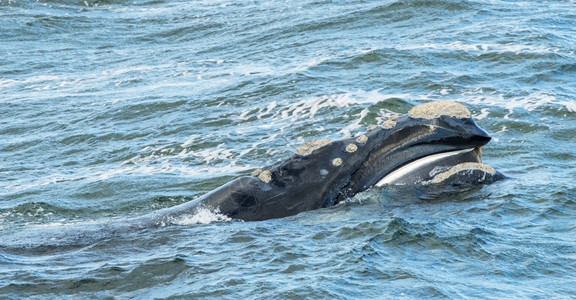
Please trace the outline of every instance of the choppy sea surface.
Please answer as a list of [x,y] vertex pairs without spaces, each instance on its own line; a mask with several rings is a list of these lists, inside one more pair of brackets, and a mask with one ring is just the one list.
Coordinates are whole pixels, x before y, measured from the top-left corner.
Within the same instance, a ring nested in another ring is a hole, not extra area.
[[[44,1],[0,0],[0,299],[188,299],[193,298],[316,299],[459,298],[472,299],[567,299],[576,296],[576,3],[572,1],[429,0],[385,1],[292,1],[74,0]],[[163,227],[120,233],[103,233],[98,229],[109,224],[129,223],[132,218],[190,201],[236,177],[289,156],[299,144],[312,139],[350,137],[395,114],[406,113],[412,106],[436,100],[453,100],[465,104],[494,139],[483,150],[483,159],[510,179],[462,193],[433,197],[409,189],[374,188],[334,207],[280,219],[257,222],[232,221],[210,213],[199,213]]]

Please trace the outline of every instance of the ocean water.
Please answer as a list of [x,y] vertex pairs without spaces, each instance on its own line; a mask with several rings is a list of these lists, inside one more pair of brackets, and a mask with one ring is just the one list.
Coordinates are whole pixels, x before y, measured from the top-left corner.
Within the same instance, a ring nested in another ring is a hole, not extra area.
[[[435,0],[379,1],[292,1],[72,0],[44,1],[0,0],[0,299],[189,299],[193,298],[256,299],[420,299],[424,298],[489,299],[568,299],[576,296],[576,3],[572,1]],[[101,231],[107,225],[129,223],[133,218],[194,199],[236,177],[287,157],[304,141],[323,138],[337,139],[360,134],[368,126],[409,110],[412,106],[436,100],[453,100],[465,104],[494,139],[483,150],[483,159],[510,179],[465,192],[431,197],[415,188],[374,188],[334,207],[261,222],[237,222],[206,212],[188,216],[174,224],[132,232]]]

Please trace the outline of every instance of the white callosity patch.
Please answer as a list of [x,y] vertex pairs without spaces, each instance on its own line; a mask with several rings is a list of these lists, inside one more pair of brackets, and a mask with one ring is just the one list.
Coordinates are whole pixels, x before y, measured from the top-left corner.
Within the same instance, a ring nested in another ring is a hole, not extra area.
[[347,145],[346,150],[347,152],[351,153],[355,152],[358,148],[357,145],[350,143],[352,144]]
[[364,144],[368,141],[368,137],[365,135],[361,135],[356,138],[356,142],[360,144]]
[[261,172],[260,172],[258,176],[258,177],[261,181],[265,183],[269,183],[270,182],[272,178],[272,174],[270,170],[265,170]]
[[436,175],[429,183],[439,183],[444,181],[454,174],[460,173],[466,171],[474,171],[476,170],[493,175],[495,174],[495,170],[491,166],[481,163],[468,162],[466,163],[462,163],[454,166],[447,171]]
[[303,156],[305,156],[309,155],[314,151],[332,142],[331,141],[331,140],[324,139],[322,140],[316,140],[307,142],[298,147],[295,151],[295,154]]
[[382,128],[386,129],[390,129],[396,126],[396,122],[391,118],[387,120],[382,124]]
[[471,112],[463,105],[457,102],[444,100],[440,100],[442,101],[438,101],[427,103],[413,107],[408,113],[411,118],[417,118],[432,119],[437,118],[443,115],[462,119],[466,119],[471,117]]
[[251,176],[256,177],[265,183],[269,183],[270,182],[272,178],[272,174],[270,170],[263,170],[260,168],[256,168],[251,174]]
[[262,172],[262,169],[260,168],[258,168],[254,170],[251,174],[251,176],[256,177]]
[[335,158],[332,162],[333,165],[336,166],[340,166],[342,163],[343,162],[341,158]]

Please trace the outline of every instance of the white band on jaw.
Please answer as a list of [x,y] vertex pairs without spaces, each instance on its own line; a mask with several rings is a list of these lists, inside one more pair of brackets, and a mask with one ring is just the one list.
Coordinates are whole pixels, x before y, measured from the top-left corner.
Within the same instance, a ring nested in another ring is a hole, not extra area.
[[440,160],[448,157],[462,154],[467,152],[474,151],[474,148],[470,148],[468,149],[460,150],[429,155],[411,162],[395,170],[384,177],[375,185],[379,187],[386,184],[390,184],[418,169],[425,166],[433,163]]

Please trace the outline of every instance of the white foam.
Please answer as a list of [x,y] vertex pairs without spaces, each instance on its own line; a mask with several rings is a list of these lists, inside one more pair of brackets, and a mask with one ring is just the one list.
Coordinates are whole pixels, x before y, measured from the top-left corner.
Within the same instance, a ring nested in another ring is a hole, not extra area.
[[190,215],[183,215],[175,218],[170,222],[175,225],[181,225],[186,226],[184,225],[203,224],[208,224],[216,222],[228,222],[232,220],[231,218],[225,215],[221,214],[219,209],[212,210],[205,208],[199,208],[194,214]]
[[76,168],[74,173],[62,173],[55,171],[52,173],[32,179],[28,178],[16,181],[4,182],[0,182],[0,188],[15,191],[37,188],[54,184],[62,185],[77,181],[83,180],[87,183],[105,181],[121,176],[144,176],[160,174],[168,174],[186,177],[201,178],[211,178],[228,174],[237,174],[248,171],[252,168],[250,165],[240,165],[234,160],[229,161],[227,164],[195,166],[183,165],[180,160],[174,161],[165,160],[155,161],[151,160],[147,162],[141,161],[134,165],[121,165],[115,168],[111,168],[108,166],[96,168]]
[[321,111],[328,108],[343,108],[359,104],[370,104],[385,101],[392,98],[400,98],[404,99],[410,96],[406,94],[381,94],[379,90],[367,91],[359,90],[355,92],[340,93],[329,95],[307,98],[287,105],[282,107],[279,105],[277,110],[271,117],[287,120],[312,119]]
[[426,49],[439,50],[462,51],[470,53],[488,53],[492,52],[499,53],[504,53],[508,52],[517,54],[522,53],[532,53],[541,54],[556,53],[560,52],[560,48],[553,48],[542,45],[524,44],[520,44],[512,42],[504,44],[489,43],[471,44],[460,41],[456,41],[451,43],[426,43],[418,45],[404,46],[396,46],[395,49],[402,50],[415,50]]
[[342,128],[339,132],[343,137],[347,138],[352,137],[354,132],[356,132],[361,128],[364,126],[361,123],[363,119],[367,116],[369,112],[369,108],[364,108],[360,113],[357,119],[353,122],[349,124]]
[[481,115],[488,114],[491,107],[499,107],[507,109],[509,113],[504,116],[505,119],[509,119],[515,110],[521,109],[529,112],[545,106],[555,106],[559,108],[564,107],[569,112],[576,112],[576,104],[571,100],[565,99],[567,100],[558,99],[555,94],[538,91],[525,96],[509,97],[504,97],[503,95],[494,93],[486,94],[481,90],[476,90],[463,94],[463,97],[456,100],[465,104],[470,104],[487,107],[485,111],[483,108]]
[[489,112],[487,108],[483,108],[479,114],[473,116],[473,118],[477,120],[481,120],[489,116]]
[[[185,148],[189,147],[195,143],[200,137],[200,135],[198,134],[194,134],[190,136],[181,146]],[[146,150],[142,149],[144,150],[142,151],[148,151]]]
[[22,80],[4,79],[0,79],[0,89],[11,87],[15,85],[24,85],[23,87],[24,89],[41,91],[42,90],[48,90],[58,86],[61,87],[66,86],[79,81],[78,79],[70,80],[63,76],[51,75],[38,75],[27,78]]

